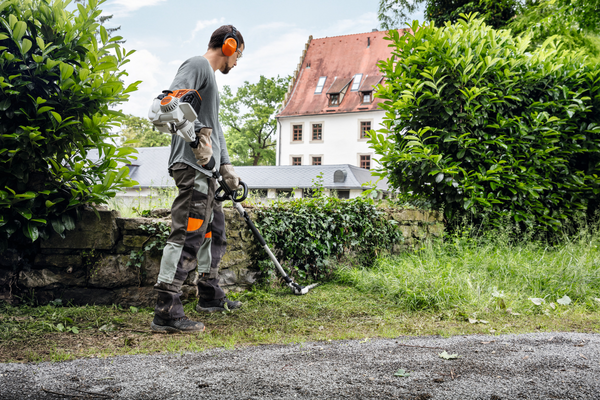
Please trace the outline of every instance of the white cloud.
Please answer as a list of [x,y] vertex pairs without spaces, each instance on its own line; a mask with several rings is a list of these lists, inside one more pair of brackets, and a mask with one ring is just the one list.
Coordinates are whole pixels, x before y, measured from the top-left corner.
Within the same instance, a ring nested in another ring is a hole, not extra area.
[[272,29],[270,30],[277,29],[288,29],[292,26],[295,26],[284,22],[273,22],[271,23],[270,23],[259,25],[253,28],[255,30],[267,30]]
[[269,41],[264,41],[257,46],[251,44],[248,52],[244,52],[244,57],[239,61],[237,66],[227,75],[223,75],[219,73],[216,75],[219,86],[230,85],[234,89],[242,85],[245,80],[251,83],[256,83],[261,74],[267,77],[285,76],[291,75],[296,68],[305,45],[308,39],[309,33],[299,29],[295,30],[286,29],[282,32],[273,32]]
[[379,26],[379,22],[377,18],[377,14],[373,12],[364,14],[355,19],[345,19],[336,21],[325,29],[319,31],[315,37],[334,36],[369,32],[373,29],[377,29]]
[[158,4],[168,0],[114,0],[110,6],[118,6],[121,12],[128,12],[135,11],[143,7],[159,5]]
[[210,20],[201,20],[197,21],[196,25],[191,35],[191,39],[194,39],[196,34],[207,27],[212,26],[218,25],[219,24],[223,24],[225,20],[223,17],[219,19],[215,18]]

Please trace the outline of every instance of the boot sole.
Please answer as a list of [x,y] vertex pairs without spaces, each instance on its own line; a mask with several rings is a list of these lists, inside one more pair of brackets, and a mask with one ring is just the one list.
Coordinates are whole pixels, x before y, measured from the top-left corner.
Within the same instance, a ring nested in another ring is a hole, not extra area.
[[[201,313],[207,313],[222,312],[229,311],[223,307],[202,307],[198,304],[196,307],[196,312]],[[241,308],[243,303],[238,304],[240,305],[234,307],[230,307],[229,310],[230,311],[236,310]]]
[[182,330],[169,326],[157,325],[152,322],[151,325],[151,329],[153,332],[162,333],[172,334],[173,333],[201,333],[205,331],[205,327],[204,327],[200,330]]
[[200,313],[202,312],[204,313],[208,313],[221,312],[226,311],[226,309],[222,307],[208,307],[204,308],[200,307],[198,307],[197,306],[196,311]]

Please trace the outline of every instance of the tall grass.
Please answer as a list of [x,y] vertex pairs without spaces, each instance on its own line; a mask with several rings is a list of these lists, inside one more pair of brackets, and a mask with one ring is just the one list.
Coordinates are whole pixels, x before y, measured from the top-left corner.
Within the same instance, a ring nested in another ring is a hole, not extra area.
[[[466,313],[501,310],[516,313],[554,313],[575,308],[600,310],[600,234],[583,232],[574,239],[565,238],[561,244],[552,246],[538,241],[524,240],[514,242],[508,233],[500,231],[474,238],[456,236],[426,243],[416,252],[380,258],[372,269],[343,267],[338,269],[337,277],[341,282],[353,285],[361,291],[375,293],[393,300],[402,308],[413,311],[422,310],[440,311],[456,309]],[[559,304],[558,299],[568,302],[565,295],[572,301],[569,305]],[[545,299],[540,306],[530,299]]]

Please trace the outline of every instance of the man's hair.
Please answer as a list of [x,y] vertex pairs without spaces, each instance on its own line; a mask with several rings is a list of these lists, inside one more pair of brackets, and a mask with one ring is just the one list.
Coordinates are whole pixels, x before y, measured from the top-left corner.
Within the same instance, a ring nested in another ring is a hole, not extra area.
[[[211,37],[209,42],[208,47],[213,49],[222,48],[223,40],[227,34],[233,31],[233,25],[223,25],[214,31]],[[244,44],[244,40],[242,35],[240,31],[236,29],[236,36],[238,40],[238,47],[240,47]]]

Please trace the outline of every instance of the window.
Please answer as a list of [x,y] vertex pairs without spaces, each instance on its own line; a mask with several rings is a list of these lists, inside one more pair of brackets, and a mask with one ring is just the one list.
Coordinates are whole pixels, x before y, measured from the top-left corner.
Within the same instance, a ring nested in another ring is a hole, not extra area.
[[321,165],[322,163],[322,157],[318,156],[314,157],[312,157],[312,165]]
[[369,169],[370,169],[370,155],[361,155],[360,158],[360,168]]
[[323,90],[326,80],[327,77],[324,76],[319,78],[314,94],[321,94]]
[[320,124],[312,124],[312,139],[313,141],[322,140],[322,124],[318,123]]
[[370,104],[372,100],[372,93],[370,92],[362,92],[362,104]]
[[330,97],[329,102],[329,106],[335,106],[339,105],[339,101],[340,95],[338,94],[331,94]]
[[369,133],[371,129],[371,121],[361,121],[360,124],[360,138],[363,139],[368,139],[369,137]]
[[292,157],[292,165],[296,166],[297,165],[302,165],[302,157]]
[[356,74],[354,77],[354,81],[351,88],[351,91],[358,91],[358,89],[359,89],[363,74]]
[[302,125],[293,125],[293,141],[302,141]]
[[292,198],[293,196],[293,190],[291,189],[277,189],[276,192],[277,197],[280,198]]
[[349,199],[349,190],[338,190],[337,193],[337,197],[340,199]]

